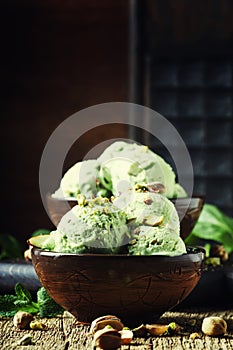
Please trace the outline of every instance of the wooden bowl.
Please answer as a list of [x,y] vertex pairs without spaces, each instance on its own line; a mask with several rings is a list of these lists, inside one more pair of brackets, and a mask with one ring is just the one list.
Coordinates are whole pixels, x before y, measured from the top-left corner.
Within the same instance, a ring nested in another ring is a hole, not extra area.
[[191,198],[185,198],[171,199],[171,200],[174,204],[179,216],[180,220],[180,234],[182,238],[183,239],[187,238],[191,232],[195,225],[199,217],[203,207],[204,203],[204,198],[201,196],[194,196]]
[[91,254],[82,254],[84,255],[51,252],[32,247],[32,259],[36,272],[41,283],[56,302],[71,313],[81,322],[90,322],[101,315],[114,314],[119,317],[128,325],[139,325],[143,323],[153,323],[162,314],[183,301],[189,294],[199,281],[203,267],[204,253],[202,249],[189,248],[188,253],[177,257],[155,256],[142,256]]
[[[171,199],[175,206],[179,216],[181,220],[181,226],[180,230],[182,239],[185,239],[189,235],[198,219],[200,215],[204,202],[203,197],[198,196],[194,196],[191,198],[185,198]],[[53,197],[48,193],[46,198],[48,210],[51,220],[56,227],[60,221],[64,214],[77,204],[77,201],[70,199],[66,200],[62,199],[57,199]]]

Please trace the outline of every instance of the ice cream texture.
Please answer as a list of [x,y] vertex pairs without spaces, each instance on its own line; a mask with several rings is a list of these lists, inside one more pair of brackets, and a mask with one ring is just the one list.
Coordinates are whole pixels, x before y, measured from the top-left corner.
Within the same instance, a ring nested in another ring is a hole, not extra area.
[[96,159],[84,160],[73,165],[64,175],[61,181],[59,189],[52,196],[56,198],[72,198],[81,193],[89,198],[98,196],[107,197],[121,193],[131,188],[138,183],[148,183],[156,181],[164,184],[166,190],[164,194],[169,198],[173,198],[186,197],[187,195],[182,186],[176,182],[176,176],[171,166],[161,157],[152,151],[147,146],[130,143],[123,141],[116,141],[106,148],[102,154]]
[[[135,255],[150,255],[157,254],[171,256],[178,255],[186,253],[186,248],[184,243],[180,236],[180,226],[178,214],[172,202],[159,192],[149,192],[147,186],[140,186],[136,185],[134,190],[129,190],[113,200],[114,204],[126,213],[127,219],[131,227],[131,235],[132,239],[128,247],[129,253]],[[152,189],[157,188],[151,185]],[[161,187],[157,186],[158,190]]]
[[142,225],[135,229],[134,238],[129,245],[128,250],[129,254],[136,255],[159,255],[174,256],[181,255],[186,253],[186,248],[184,243],[180,236],[173,232],[167,230],[165,226],[160,227],[160,226],[153,227],[151,226],[144,226]]
[[43,243],[42,248],[58,252],[79,253],[112,253],[117,252],[120,247],[124,246],[126,238],[129,237],[128,227],[126,223],[126,217],[125,213],[115,206],[106,198],[97,198],[87,201],[85,197],[81,195],[78,199],[79,204],[75,206],[63,216],[56,230],[51,232],[49,237]]
[[137,185],[133,190],[125,192],[111,201],[107,198],[86,199],[82,194],[77,197],[78,204],[65,214],[58,225],[57,230],[51,232],[50,236],[43,242],[42,248],[58,252],[83,254],[84,253],[126,253],[134,255],[150,255],[157,254],[169,256],[179,255],[186,253],[185,245],[180,236],[180,227],[178,215],[173,203],[159,192],[150,192],[147,190],[163,189],[163,186],[154,185],[144,186]]
[[144,190],[130,190],[121,194],[120,196],[113,199],[113,204],[126,213],[127,219],[128,221],[133,222],[136,226],[146,224],[150,226],[154,226],[161,225],[166,228],[167,232],[173,232],[179,235],[180,231],[180,224],[178,215],[176,210],[172,202],[163,195],[159,193],[155,193]]
[[77,163],[66,172],[61,181],[59,190],[55,192],[54,197],[76,198],[79,203],[64,215],[57,227],[43,243],[43,248],[58,252],[79,253],[122,253],[121,247],[126,247],[125,251],[129,254],[143,255],[160,254],[171,256],[186,253],[185,245],[180,236],[180,224],[178,215],[174,205],[168,198],[187,197],[186,193],[180,184],[176,182],[176,176],[170,165],[146,146],[120,141],[111,144],[98,158]]
[[96,196],[98,189],[98,183],[97,179],[100,166],[96,159],[92,159],[90,160],[83,161],[75,164],[70,168],[68,170],[64,175],[61,181],[59,189],[55,192],[53,196],[57,198],[77,197],[77,195],[81,193],[87,197]]
[[104,187],[108,188],[114,195],[116,195],[132,187],[138,183],[148,183],[156,181],[163,183],[166,189],[165,196],[171,198],[178,196],[186,196],[185,190],[181,186],[177,187],[175,179],[175,173],[169,164],[161,157],[152,151],[146,146],[133,143],[129,143],[122,141],[117,141],[107,147],[97,160],[100,164],[99,178]]

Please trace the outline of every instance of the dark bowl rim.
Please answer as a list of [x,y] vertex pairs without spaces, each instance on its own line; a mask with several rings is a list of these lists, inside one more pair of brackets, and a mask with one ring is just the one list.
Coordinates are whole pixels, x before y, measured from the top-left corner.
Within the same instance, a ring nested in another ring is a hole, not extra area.
[[168,198],[169,200],[174,201],[188,200],[188,199],[192,200],[193,199],[200,199],[204,201],[205,197],[204,195],[194,194],[192,196],[182,197],[172,198]]
[[[61,201],[74,202],[78,202],[76,201],[78,200],[73,197],[62,197],[64,198],[58,197],[53,197],[53,194],[55,194],[51,192],[47,192],[46,196],[51,198],[53,200]],[[204,195],[194,194],[191,196],[184,197],[172,198],[168,198],[169,200],[174,201],[178,201],[192,199],[199,199],[197,198],[204,200],[205,198],[205,196]]]
[[122,258],[131,259],[138,259],[142,258],[149,259],[166,259],[168,260],[181,259],[186,257],[189,256],[201,254],[202,255],[202,259],[203,261],[205,256],[205,252],[204,248],[200,247],[186,247],[187,249],[187,253],[179,255],[174,256],[160,255],[140,255],[118,254],[99,254],[101,253],[89,254],[66,253],[60,252],[55,252],[43,249],[30,245],[28,246],[32,247],[32,253],[37,252],[40,254],[39,255],[55,257],[62,257],[60,256],[69,257],[87,257],[91,259],[96,258],[110,259],[114,258],[118,259]]

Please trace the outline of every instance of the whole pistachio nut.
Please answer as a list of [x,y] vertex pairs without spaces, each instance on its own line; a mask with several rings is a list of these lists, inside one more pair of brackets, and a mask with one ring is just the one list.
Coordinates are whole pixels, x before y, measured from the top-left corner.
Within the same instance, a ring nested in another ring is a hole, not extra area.
[[92,321],[90,329],[90,332],[93,334],[97,331],[107,326],[111,326],[114,329],[118,330],[118,331],[123,329],[124,325],[123,324],[119,318],[113,315],[104,315],[106,316],[102,316]]
[[221,317],[215,316],[211,316],[213,317],[208,317],[204,318],[202,325],[202,332],[207,335],[212,336],[218,336],[223,335],[226,333],[227,329],[227,324],[225,320]]
[[212,245],[210,249],[210,256],[213,257],[219,257],[221,261],[222,262],[226,262],[228,260],[229,256],[228,257],[228,252],[226,251],[224,246],[219,244],[214,244],[216,245]]
[[94,346],[104,350],[113,350],[117,349],[121,347],[121,335],[118,331],[118,330],[105,327],[105,328],[98,330],[94,335],[94,340],[93,338]]
[[14,326],[19,329],[27,329],[29,326],[30,322],[34,319],[33,315],[27,312],[23,311],[19,311],[14,315],[13,322]]

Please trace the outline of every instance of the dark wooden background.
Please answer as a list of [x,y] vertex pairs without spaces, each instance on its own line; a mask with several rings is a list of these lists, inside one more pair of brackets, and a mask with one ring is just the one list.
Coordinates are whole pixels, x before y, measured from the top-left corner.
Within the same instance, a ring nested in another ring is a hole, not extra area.
[[[128,97],[128,1],[122,0],[115,1],[103,0],[99,1],[73,0],[66,1],[56,0],[41,1],[37,0],[1,0],[0,5],[1,49],[1,96],[3,109],[1,113],[1,141],[2,145],[1,168],[2,175],[1,198],[1,223],[0,232],[10,233],[24,240],[37,228],[53,228],[40,200],[38,176],[40,159],[44,146],[50,135],[59,124],[72,114],[84,108],[100,103],[116,101],[127,101]],[[106,138],[126,136],[125,128],[109,126],[92,130],[78,141],[67,163],[71,164],[81,159],[90,148]]]
[[[23,241],[36,229],[41,227],[52,228],[52,225],[44,209],[40,198],[38,176],[40,158],[46,142],[56,127],[70,115],[82,109],[99,103],[115,101],[128,101],[132,98],[129,83],[133,73],[137,74],[135,89],[136,102],[155,107],[149,95],[149,87],[150,69],[148,69],[151,52],[155,55],[170,52],[170,56],[183,52],[191,52],[195,55],[197,47],[210,52],[217,47],[225,52],[232,50],[233,26],[232,16],[233,10],[233,2],[229,0],[192,1],[180,0],[149,0],[145,1],[135,0],[70,0],[66,1],[60,0],[2,0],[0,4],[1,60],[0,70],[1,82],[1,171],[2,175],[1,198],[1,223],[0,232],[10,233],[18,237]],[[118,128],[109,126],[91,131],[79,140],[73,149],[67,161],[67,167],[81,158],[91,147],[107,138],[128,136],[125,127]],[[133,53],[130,45],[136,37],[129,37],[129,22],[130,10],[137,8],[137,24],[134,30],[137,38]],[[131,70],[132,56],[136,59],[137,66],[135,71]]]

